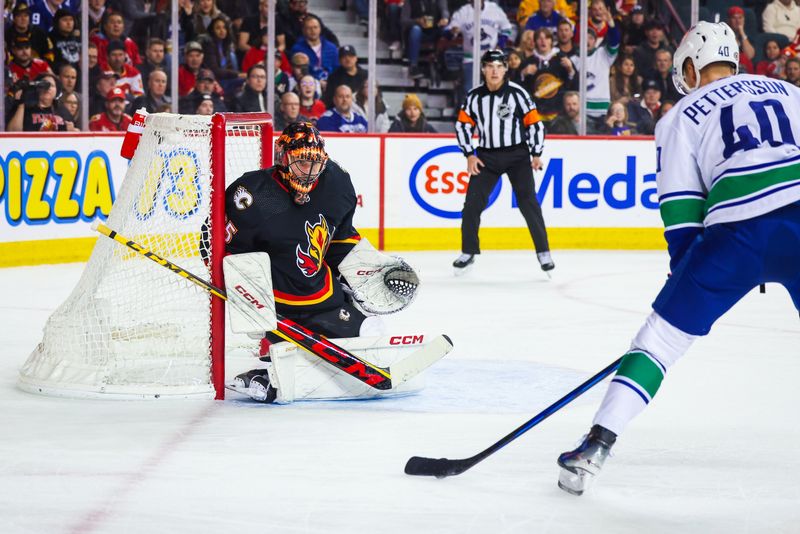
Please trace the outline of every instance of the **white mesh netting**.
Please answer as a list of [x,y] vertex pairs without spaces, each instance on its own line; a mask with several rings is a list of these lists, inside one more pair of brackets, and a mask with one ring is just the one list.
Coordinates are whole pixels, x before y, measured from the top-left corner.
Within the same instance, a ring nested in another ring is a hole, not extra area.
[[[68,299],[56,310],[45,325],[43,339],[20,371],[20,387],[29,391],[59,395],[92,397],[151,398],[174,396],[214,396],[210,375],[211,354],[210,295],[200,288],[107,237],[99,237],[82,277]],[[211,166],[212,142],[210,117],[154,114],[147,117],[146,127],[106,224],[110,228],[205,280],[211,280],[211,273],[200,253],[202,227],[208,223],[212,207]],[[226,130],[226,186],[245,171],[261,168],[261,125],[228,123]]]

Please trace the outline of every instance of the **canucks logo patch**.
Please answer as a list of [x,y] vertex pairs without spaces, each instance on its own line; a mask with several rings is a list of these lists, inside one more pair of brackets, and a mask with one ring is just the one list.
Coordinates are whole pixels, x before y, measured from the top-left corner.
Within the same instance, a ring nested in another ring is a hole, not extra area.
[[244,210],[252,205],[253,199],[252,195],[244,186],[239,186],[235,191],[233,196],[233,200],[234,204],[238,210]]
[[318,223],[312,224],[306,220],[305,225],[305,230],[308,246],[304,251],[298,243],[296,249],[296,263],[298,267],[305,276],[310,278],[316,275],[322,268],[324,257],[330,243],[331,238],[331,234],[328,223],[324,216],[320,214]]

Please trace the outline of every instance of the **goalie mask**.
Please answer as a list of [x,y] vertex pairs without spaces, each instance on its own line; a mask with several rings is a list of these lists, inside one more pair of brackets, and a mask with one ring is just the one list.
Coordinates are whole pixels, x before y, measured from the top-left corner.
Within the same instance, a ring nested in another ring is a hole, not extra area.
[[325,148],[325,143],[319,132],[310,122],[296,122],[287,126],[275,142],[275,163],[283,180],[295,193],[294,201],[299,204],[303,204],[309,200],[309,193],[313,190],[325,168],[328,158]]

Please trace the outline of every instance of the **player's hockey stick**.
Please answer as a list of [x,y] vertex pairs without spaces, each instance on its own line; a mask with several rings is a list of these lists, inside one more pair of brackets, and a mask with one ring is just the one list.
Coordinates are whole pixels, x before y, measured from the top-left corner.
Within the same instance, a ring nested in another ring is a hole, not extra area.
[[[343,372],[378,390],[388,390],[397,385],[410,379],[446,354],[452,347],[452,341],[445,335],[439,336],[426,346],[386,368],[375,366],[333,343],[322,336],[306,328],[291,320],[276,314],[278,321],[278,328],[272,332],[285,340],[300,347],[321,358]],[[119,234],[102,223],[95,221],[93,229],[208,291],[213,295],[223,300],[228,300],[226,291],[213,285],[188,271],[158,255],[141,245]]]
[[409,459],[405,467],[405,474],[420,476],[434,476],[438,478],[443,478],[460,474],[467,470],[501,449],[593,387],[616,370],[621,362],[620,358],[590,378],[540,413],[483,451],[471,457],[463,459],[449,459],[445,458],[437,459],[414,456]]

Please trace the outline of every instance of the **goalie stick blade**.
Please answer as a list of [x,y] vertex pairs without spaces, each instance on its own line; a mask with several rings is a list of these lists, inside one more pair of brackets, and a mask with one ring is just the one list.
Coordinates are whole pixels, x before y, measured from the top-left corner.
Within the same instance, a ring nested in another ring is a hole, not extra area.
[[416,351],[404,359],[392,364],[389,370],[393,387],[405,382],[416,376],[431,365],[445,356],[453,349],[453,343],[447,335],[443,334],[438,336],[424,347]]
[[433,476],[437,478],[444,478],[461,474],[468,469],[472,465],[469,459],[457,460],[452,460],[444,458],[437,459],[414,456],[408,460],[404,470],[406,474],[414,476]]

